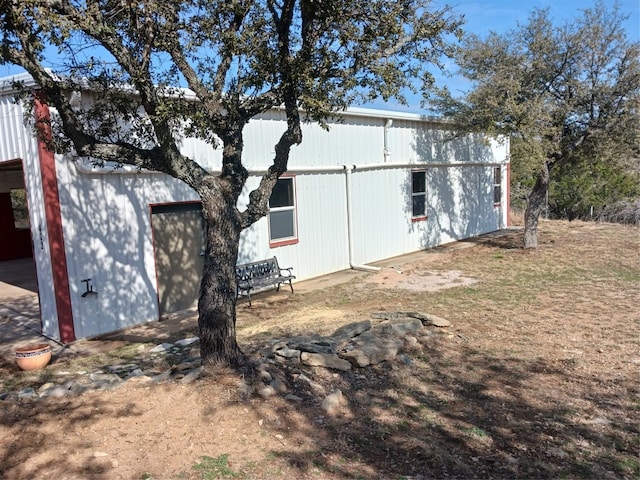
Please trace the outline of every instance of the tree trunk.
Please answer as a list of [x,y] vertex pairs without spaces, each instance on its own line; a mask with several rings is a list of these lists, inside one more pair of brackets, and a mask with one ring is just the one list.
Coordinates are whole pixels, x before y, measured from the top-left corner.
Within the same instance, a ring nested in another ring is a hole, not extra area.
[[524,249],[537,248],[538,244],[538,238],[537,230],[539,217],[545,205],[549,184],[549,166],[548,162],[544,162],[539,172],[534,186],[527,200],[527,207],[525,213]]
[[237,261],[241,228],[234,195],[223,187],[220,195],[218,189],[202,199],[206,233],[205,261],[198,305],[199,318],[198,318],[201,360],[205,367],[218,366],[237,366],[242,358],[236,340],[236,283],[235,268]]

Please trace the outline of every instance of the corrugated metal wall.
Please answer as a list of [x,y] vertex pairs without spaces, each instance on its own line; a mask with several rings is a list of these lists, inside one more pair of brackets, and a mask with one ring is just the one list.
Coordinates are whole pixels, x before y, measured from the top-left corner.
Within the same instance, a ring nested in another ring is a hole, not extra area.
[[25,122],[32,118],[24,109],[20,103],[15,103],[12,97],[5,95],[0,95],[0,162],[10,160],[21,159],[25,175],[25,187],[27,194],[31,232],[38,285],[43,332],[54,338],[59,338],[57,314],[53,285],[52,262],[50,254],[47,226],[45,215],[41,174],[36,139],[32,129],[33,125]]
[[[88,174],[64,157],[56,156],[60,196],[72,304],[76,335],[80,338],[127,327],[139,323],[158,319],[158,304],[156,275],[152,236],[150,204],[198,200],[196,194],[182,183],[165,175],[153,173],[100,173]],[[87,286],[81,280],[91,278],[91,283],[99,295],[81,297]]]

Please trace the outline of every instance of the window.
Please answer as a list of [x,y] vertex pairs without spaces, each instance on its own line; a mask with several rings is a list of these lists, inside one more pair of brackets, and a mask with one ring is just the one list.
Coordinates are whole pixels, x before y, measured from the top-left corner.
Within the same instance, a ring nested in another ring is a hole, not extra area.
[[25,189],[10,189],[10,195],[14,220],[14,225],[15,229],[29,229],[29,218],[27,204],[26,193]]
[[298,242],[297,233],[297,220],[295,200],[295,177],[280,177],[273,189],[269,202],[269,224],[270,246],[273,247],[285,245],[294,244]]
[[412,171],[412,220],[422,220],[427,218],[426,213],[426,170],[420,170],[418,171]]
[[501,204],[501,167],[494,167],[493,172],[493,201],[495,205]]

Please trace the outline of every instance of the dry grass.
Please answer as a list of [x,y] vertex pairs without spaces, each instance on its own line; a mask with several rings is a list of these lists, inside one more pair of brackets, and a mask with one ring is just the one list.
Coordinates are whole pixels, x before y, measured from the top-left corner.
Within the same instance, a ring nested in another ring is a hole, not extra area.
[[[13,439],[0,445],[0,476],[11,478],[157,478],[206,478],[200,466],[209,465],[211,478],[258,478],[580,478],[627,479],[640,478],[640,392],[639,237],[637,228],[601,223],[541,222],[539,250],[522,251],[520,231],[493,240],[465,242],[452,249],[433,249],[405,267],[413,273],[459,270],[477,282],[436,292],[411,291],[359,281],[302,294],[275,294],[256,297],[252,309],[238,309],[239,338],[247,351],[257,348],[273,338],[308,333],[330,333],[340,325],[369,317],[373,311],[424,311],[449,319],[453,326],[446,330],[426,329],[406,354],[411,361],[387,362],[376,367],[341,373],[303,367],[281,369],[292,391],[303,398],[304,402],[288,402],[281,398],[242,400],[237,389],[243,379],[229,372],[216,379],[206,378],[190,387],[165,385],[141,388],[133,386],[96,395],[4,407],[0,421],[0,438]],[[294,380],[302,371],[328,392],[340,387],[347,402],[335,417],[328,417],[318,406],[323,396],[309,391]],[[96,450],[108,453],[109,457],[91,457]],[[26,438],[37,439],[37,450]]]

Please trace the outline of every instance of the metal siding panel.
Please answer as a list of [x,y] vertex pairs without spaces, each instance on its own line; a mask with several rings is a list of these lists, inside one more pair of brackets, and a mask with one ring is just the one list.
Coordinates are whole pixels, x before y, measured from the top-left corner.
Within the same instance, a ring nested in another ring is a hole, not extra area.
[[34,257],[38,282],[39,297],[43,332],[53,338],[59,339],[58,321],[53,284],[53,277],[46,220],[45,220],[43,191],[36,137],[29,124],[25,124],[25,111],[21,104],[14,102],[13,97],[3,94],[0,98],[0,161],[22,158],[28,202]]
[[354,227],[354,254],[356,263],[367,263],[418,250],[420,246],[421,229],[411,222],[410,204],[411,178],[409,169],[395,169],[354,172],[353,205]]
[[[197,200],[197,195],[181,182],[161,174],[87,174],[80,172],[68,158],[59,158],[57,165],[59,174],[61,205],[74,319],[78,338],[91,336],[158,319],[157,290],[149,208],[151,203],[179,202]],[[85,278],[90,278],[98,295],[82,298]]]
[[299,243],[289,248],[295,255],[295,261],[298,265],[298,270],[302,278],[309,278],[348,268],[347,222],[345,204],[346,200],[343,173],[301,175],[297,177],[298,198],[298,211]]
[[[327,174],[296,174],[296,194],[298,237],[298,243],[269,249],[268,228],[266,218],[261,219],[249,229],[243,232],[240,247],[239,263],[243,263],[269,257],[275,255],[283,266],[292,266],[298,279],[312,278],[349,267],[348,259],[347,226],[345,200],[344,173],[331,173]],[[246,203],[249,188],[255,188],[258,182],[258,178],[252,177],[249,181],[241,203],[242,209]]]

